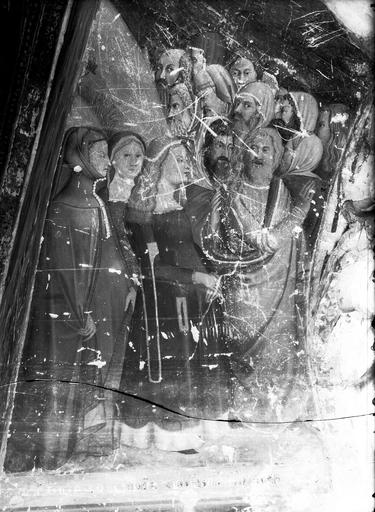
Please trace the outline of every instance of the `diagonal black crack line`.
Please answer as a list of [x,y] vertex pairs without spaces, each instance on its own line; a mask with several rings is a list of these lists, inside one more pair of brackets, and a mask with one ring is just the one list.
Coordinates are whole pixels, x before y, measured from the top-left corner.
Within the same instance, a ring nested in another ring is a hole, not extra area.
[[333,421],[356,418],[370,416],[375,416],[375,413],[368,413],[336,417],[324,418],[300,419],[285,421],[268,421],[244,420],[237,418],[231,418],[227,419],[219,418],[215,419],[192,415],[178,411],[143,397],[118,389],[92,383],[59,379],[50,379],[35,378],[31,379],[18,380],[10,384],[16,384],[40,382],[63,383],[72,385],[81,385],[90,386],[101,390],[114,392],[146,403],[182,417],[195,420],[239,424],[256,424],[273,425],[286,424],[303,423],[322,422]]

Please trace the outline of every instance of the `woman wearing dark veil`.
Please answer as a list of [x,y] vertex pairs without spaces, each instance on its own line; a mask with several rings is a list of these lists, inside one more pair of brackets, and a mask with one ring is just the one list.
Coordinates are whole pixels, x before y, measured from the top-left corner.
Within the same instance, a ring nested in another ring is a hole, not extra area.
[[[99,195],[98,190],[105,193],[109,164],[106,139],[102,132],[94,128],[82,127],[70,129],[66,136],[62,154],[62,164],[56,176],[54,191],[46,218],[41,251],[31,309],[30,319],[21,366],[20,380],[38,380],[28,385],[26,398],[20,386],[15,411],[15,425],[24,454],[26,470],[34,465],[48,469],[56,469],[74,454],[79,460],[88,456],[106,455],[113,451],[114,401],[111,393],[102,391],[101,387],[113,381],[113,371],[118,374],[124,362],[112,360],[117,345],[125,344],[132,311],[130,303],[131,291],[136,285],[138,272],[135,258],[125,237],[119,238],[114,231],[105,202]],[[21,416],[28,431],[30,441],[22,443],[17,422]]]
[[215,419],[227,412],[229,387],[226,368],[228,357],[215,313],[217,289],[217,278],[209,272],[202,259],[202,255],[194,244],[190,222],[184,210],[185,188],[193,178],[192,162],[188,151],[179,139],[161,138],[152,141],[147,149],[146,164],[132,193],[129,201],[128,216],[142,269],[143,285],[137,306],[138,315],[143,317],[142,325],[135,321],[128,343],[121,389],[139,396],[123,399],[121,406],[123,426],[121,442],[126,445],[145,449],[153,448],[171,451],[195,450],[203,444],[208,428],[216,422],[200,422],[199,418]]

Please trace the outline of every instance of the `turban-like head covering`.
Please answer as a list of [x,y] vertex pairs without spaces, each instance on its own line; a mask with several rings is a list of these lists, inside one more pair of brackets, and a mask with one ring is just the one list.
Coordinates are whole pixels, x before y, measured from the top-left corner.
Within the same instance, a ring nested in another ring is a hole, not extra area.
[[305,92],[290,92],[289,94],[291,98],[295,108],[297,116],[300,122],[300,131],[303,134],[308,134],[313,133],[316,127],[317,122],[319,114],[319,109],[318,104],[314,97],[310,94]]
[[222,101],[231,104],[235,95],[235,85],[231,76],[227,70],[222,66],[218,64],[213,64],[208,66],[195,77],[195,88],[198,96],[207,89],[210,88],[214,89],[217,97]]
[[309,207],[312,196],[315,191],[315,185],[316,181],[320,180],[319,176],[313,172],[318,166],[321,160],[323,153],[323,144],[315,134],[302,138],[296,149],[293,149],[293,144],[291,140],[286,144],[283,157],[278,171],[276,173],[283,181],[290,193],[297,206],[306,214],[305,208]]
[[267,127],[274,115],[274,95],[269,85],[263,82],[257,81],[244,85],[237,93],[237,97],[244,98],[251,97],[255,100],[258,107],[258,112],[261,118],[257,128]]
[[206,70],[213,82],[215,87],[217,97],[226,103],[232,103],[235,95],[235,85],[232,77],[228,71],[220,64],[213,64],[206,67]]
[[312,172],[316,169],[323,155],[323,146],[321,140],[315,135],[313,134],[303,138],[297,148],[293,150],[293,145],[290,140],[285,147],[284,153],[280,167],[280,171],[279,175],[282,177],[303,176],[317,179],[317,175]]
[[266,71],[264,71],[262,76],[261,81],[269,85],[275,96],[279,90],[279,85],[276,76]]
[[211,77],[208,73],[206,68],[200,71],[194,78],[194,85],[197,96],[202,96],[202,92],[203,94],[206,89],[212,88],[210,89],[215,89],[215,85]]

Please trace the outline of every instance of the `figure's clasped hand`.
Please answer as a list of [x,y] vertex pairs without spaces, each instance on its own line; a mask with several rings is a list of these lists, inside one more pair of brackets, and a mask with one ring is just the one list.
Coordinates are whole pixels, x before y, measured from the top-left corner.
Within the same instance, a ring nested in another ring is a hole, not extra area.
[[206,297],[207,301],[212,301],[221,296],[221,291],[220,280],[217,276],[213,274],[209,274],[204,272],[194,271],[192,277],[193,284],[199,285],[203,286],[206,290]]

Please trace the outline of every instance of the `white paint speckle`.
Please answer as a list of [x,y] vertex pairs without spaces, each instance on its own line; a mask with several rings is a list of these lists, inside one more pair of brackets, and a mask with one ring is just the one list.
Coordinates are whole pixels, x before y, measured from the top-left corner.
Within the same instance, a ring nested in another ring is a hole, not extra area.
[[111,273],[115,273],[119,275],[121,275],[121,270],[120,270],[113,268],[108,268],[108,271]]
[[197,342],[199,341],[199,332],[198,328],[194,325],[191,326],[191,331],[194,341]]
[[99,359],[97,359],[86,364],[93,366],[97,366],[99,369],[105,366],[106,365],[106,361],[104,361],[98,358]]

